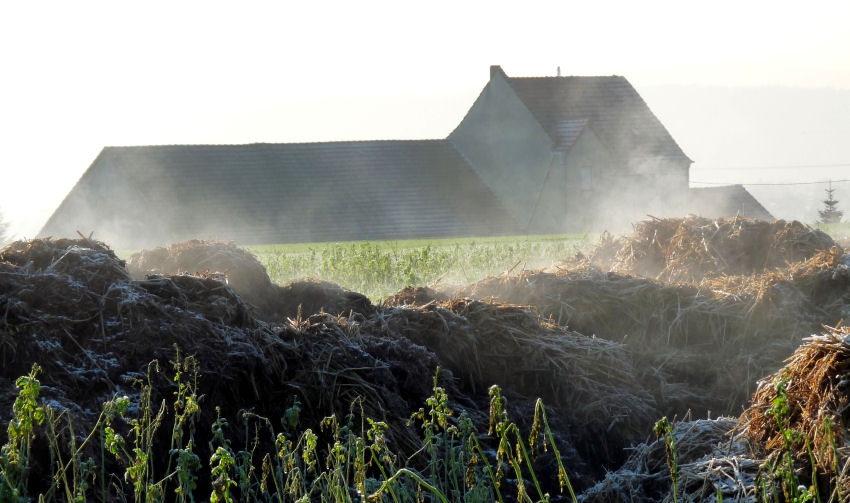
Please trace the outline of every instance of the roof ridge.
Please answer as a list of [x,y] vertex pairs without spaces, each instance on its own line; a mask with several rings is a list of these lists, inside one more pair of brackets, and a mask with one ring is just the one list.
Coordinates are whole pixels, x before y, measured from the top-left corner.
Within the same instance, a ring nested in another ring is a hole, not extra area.
[[448,140],[445,138],[428,138],[424,139],[390,139],[368,140],[342,140],[320,141],[292,142],[263,142],[241,143],[178,143],[156,144],[132,145],[112,145],[104,146],[103,149],[149,148],[176,147],[240,147],[263,146],[279,146],[302,145],[356,144],[375,143],[412,143],[443,142]]
[[554,80],[563,79],[587,79],[610,78],[616,78],[623,79],[626,77],[622,75],[611,74],[613,75],[574,75],[552,76],[529,76],[507,77],[509,79],[541,79],[550,79]]

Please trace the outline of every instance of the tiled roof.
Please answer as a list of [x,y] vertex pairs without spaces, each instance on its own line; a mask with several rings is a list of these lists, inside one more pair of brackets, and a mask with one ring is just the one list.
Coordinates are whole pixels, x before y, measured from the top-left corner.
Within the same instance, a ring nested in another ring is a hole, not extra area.
[[557,146],[562,142],[560,130],[563,123],[585,120],[605,145],[620,159],[628,159],[643,156],[659,156],[689,160],[679,146],[629,82],[622,76],[598,77],[507,77],[509,84],[550,136]]
[[738,215],[771,221],[775,220],[772,214],[768,211],[741,185],[730,185],[726,186],[690,188],[688,213],[709,218],[730,218]]
[[[451,144],[444,140],[420,140],[240,145],[107,147],[42,231],[41,235],[73,234],[77,228],[97,233],[98,228],[73,221],[74,207],[84,203],[103,206],[96,213],[121,220],[140,220],[153,230],[151,236],[166,236],[172,240],[209,236],[245,243],[267,243],[489,235],[516,231],[501,205]],[[119,196],[103,186],[133,187]],[[150,244],[137,234],[135,243],[122,243],[118,246],[141,246]]]
[[563,120],[555,124],[554,129],[556,150],[561,151],[568,151],[572,146],[584,130],[588,122],[587,118],[577,120]]

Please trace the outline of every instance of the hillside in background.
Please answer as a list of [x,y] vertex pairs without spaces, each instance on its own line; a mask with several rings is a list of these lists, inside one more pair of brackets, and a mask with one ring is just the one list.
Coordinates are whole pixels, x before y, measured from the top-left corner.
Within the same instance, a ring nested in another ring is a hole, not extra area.
[[[850,90],[771,87],[724,87],[672,85],[662,86],[641,86],[637,83],[638,90],[683,149],[694,161],[691,171],[692,186],[705,186],[693,182],[764,183],[785,183],[845,179],[850,179]],[[825,194],[825,184],[768,186],[748,185],[747,189],[770,211],[778,218],[816,222]],[[836,198],[847,220],[850,216],[850,182],[834,184]]]

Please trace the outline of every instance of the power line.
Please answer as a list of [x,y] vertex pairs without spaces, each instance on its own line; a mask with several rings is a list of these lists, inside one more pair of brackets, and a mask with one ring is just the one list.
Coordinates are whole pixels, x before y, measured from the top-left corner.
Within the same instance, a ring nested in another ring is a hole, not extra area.
[[818,168],[850,167],[850,163],[834,163],[830,164],[793,165],[773,165],[751,166],[738,166],[716,167],[707,167],[695,166],[690,169],[696,170],[708,170],[712,171],[721,170],[766,170],[789,169]]
[[838,183],[843,183],[850,182],[850,179],[843,179],[839,180],[814,181],[806,182],[787,182],[765,183],[740,183],[718,182],[710,182],[696,181],[692,180],[691,183],[709,185],[736,185],[759,186],[783,186],[806,185]]

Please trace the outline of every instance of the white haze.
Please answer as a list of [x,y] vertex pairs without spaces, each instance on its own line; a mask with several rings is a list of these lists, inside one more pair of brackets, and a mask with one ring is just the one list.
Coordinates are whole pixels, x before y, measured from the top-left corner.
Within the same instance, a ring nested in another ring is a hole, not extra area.
[[[686,153],[695,161],[691,169],[691,186],[709,186],[719,183],[741,183],[777,218],[801,220],[808,223],[816,221],[826,195],[827,183],[808,183],[850,179],[850,90],[821,88],[688,86],[645,86],[640,92]],[[845,219],[850,219],[850,181],[833,183],[834,196],[845,213]]]
[[[796,3],[727,1],[698,4],[672,1],[620,2],[430,2],[423,4],[391,2],[147,2],[135,4],[106,1],[68,2],[6,2],[0,8],[1,77],[0,82],[0,208],[14,235],[33,237],[104,145],[278,142],[445,137],[464,115],[487,80],[489,64],[499,64],[512,76],[554,75],[559,65],[564,75],[626,75],[696,163],[691,179],[717,182],[793,181],[850,178],[847,165],[829,169],[708,171],[704,168],[848,163],[846,94],[850,87],[850,3],[843,1]],[[820,185],[801,189],[750,188],[776,216],[811,221],[817,216],[806,201],[822,199]],[[835,186],[846,213],[850,213],[849,183]],[[762,92],[764,86],[789,88],[788,93]],[[758,97],[758,107],[749,108],[745,96]]]

